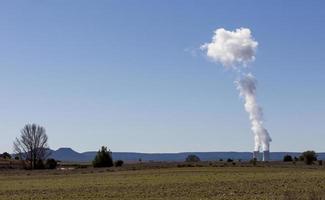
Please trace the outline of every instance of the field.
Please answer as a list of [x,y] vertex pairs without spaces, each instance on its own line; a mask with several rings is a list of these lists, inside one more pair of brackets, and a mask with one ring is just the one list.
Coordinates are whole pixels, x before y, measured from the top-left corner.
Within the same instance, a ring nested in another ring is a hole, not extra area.
[[68,199],[84,200],[93,199],[130,199],[134,200],[147,199],[157,200],[161,199],[196,200],[234,199],[238,200],[257,199],[297,199],[298,197],[302,199],[317,199],[325,198],[325,171],[324,167],[316,167],[312,168],[300,167],[278,167],[262,166],[258,167],[248,166],[213,166],[205,165],[196,167],[180,166],[171,166],[163,168],[139,168],[131,167],[120,170],[108,169],[81,169],[62,171],[63,170],[41,171],[36,171],[14,170],[0,171],[0,199],[5,200],[34,199],[32,200],[45,199]]

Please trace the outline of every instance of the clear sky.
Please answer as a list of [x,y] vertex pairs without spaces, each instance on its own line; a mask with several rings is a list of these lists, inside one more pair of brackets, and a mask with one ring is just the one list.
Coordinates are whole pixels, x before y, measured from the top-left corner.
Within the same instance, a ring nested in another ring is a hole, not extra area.
[[178,0],[162,1],[54,0],[0,1],[0,152],[12,150],[12,142],[26,123],[38,123],[46,128],[51,148],[70,147],[78,151],[96,150],[102,145],[106,145],[113,151],[160,152],[205,151],[251,151],[254,145],[249,120],[234,85],[234,75],[217,64],[210,62],[199,49],[200,45],[211,40],[214,29],[223,28],[231,30],[241,27],[250,28],[254,37],[259,43],[256,60],[250,68],[258,80],[258,103],[263,106],[266,120],[265,125],[272,136],[271,151],[301,151],[309,149],[325,151],[325,8],[324,1],[221,1],[198,1]]

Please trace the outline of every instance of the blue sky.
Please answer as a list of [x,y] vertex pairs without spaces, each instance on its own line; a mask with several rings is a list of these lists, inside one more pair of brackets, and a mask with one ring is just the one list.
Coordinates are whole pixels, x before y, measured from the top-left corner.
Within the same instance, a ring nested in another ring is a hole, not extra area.
[[202,151],[251,151],[253,147],[253,137],[247,115],[233,83],[235,75],[218,64],[210,62],[198,48],[204,43],[210,42],[214,30],[221,27],[231,30],[241,27],[250,28],[254,37],[259,43],[256,60],[250,68],[258,80],[258,102],[263,106],[266,120],[265,125],[272,136],[271,151],[301,151],[309,149],[325,152],[325,67],[324,54],[325,50],[324,3],[320,1],[172,1],[130,1],[46,0],[20,1],[1,1],[0,12],[0,151],[12,151],[12,142],[26,123],[35,122],[47,128],[50,147],[54,149],[68,146],[80,151],[96,150],[103,144],[115,151],[158,152]]

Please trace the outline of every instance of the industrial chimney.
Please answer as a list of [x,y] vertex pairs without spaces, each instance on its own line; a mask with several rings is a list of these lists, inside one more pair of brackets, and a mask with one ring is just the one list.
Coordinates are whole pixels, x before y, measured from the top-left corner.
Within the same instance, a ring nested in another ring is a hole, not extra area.
[[267,149],[266,151],[263,151],[263,161],[269,161],[270,159],[270,153]]
[[253,159],[256,159],[258,162],[260,159],[260,152],[258,151],[254,151],[253,154]]

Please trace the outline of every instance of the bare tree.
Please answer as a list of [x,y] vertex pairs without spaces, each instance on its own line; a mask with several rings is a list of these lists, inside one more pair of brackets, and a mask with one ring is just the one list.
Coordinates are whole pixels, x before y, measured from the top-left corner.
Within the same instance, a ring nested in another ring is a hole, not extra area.
[[45,128],[41,126],[34,124],[27,124],[21,131],[21,133],[20,138],[16,138],[13,145],[14,145],[14,152],[22,159],[29,161],[30,165],[30,168],[33,169],[37,168],[38,164],[44,161],[48,155],[48,137],[47,137]]

